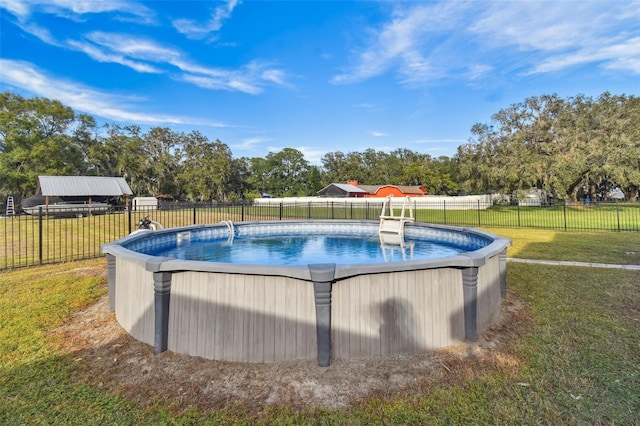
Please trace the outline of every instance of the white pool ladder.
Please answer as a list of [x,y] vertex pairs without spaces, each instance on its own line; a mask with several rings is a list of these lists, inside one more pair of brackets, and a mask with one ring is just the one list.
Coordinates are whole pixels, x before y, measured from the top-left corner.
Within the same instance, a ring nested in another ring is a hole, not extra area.
[[[398,236],[401,240],[404,235],[404,225],[408,222],[415,222],[413,208],[410,197],[405,197],[402,204],[400,215],[395,215],[394,209],[392,203],[392,196],[387,196],[383,204],[382,211],[380,216],[379,231],[379,235],[381,236],[388,234]],[[409,216],[404,215],[408,212]]]
[[230,220],[224,220],[220,222],[224,224],[225,224],[229,230],[229,236],[227,240],[227,243],[232,243],[234,239],[234,226],[232,221]]
[[384,259],[387,262],[393,260],[394,254],[398,251],[402,256],[402,260],[407,260],[407,251],[411,260],[413,257],[414,242],[405,243],[404,238],[404,227],[407,222],[414,222],[413,207],[409,197],[405,197],[399,215],[395,214],[392,204],[392,196],[388,196],[384,201],[380,217],[379,232],[379,236]]

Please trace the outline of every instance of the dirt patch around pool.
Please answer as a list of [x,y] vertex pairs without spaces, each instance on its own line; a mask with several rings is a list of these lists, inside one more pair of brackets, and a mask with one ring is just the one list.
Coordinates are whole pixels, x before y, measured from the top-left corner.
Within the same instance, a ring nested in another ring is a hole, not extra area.
[[257,364],[216,361],[168,352],[156,356],[152,347],[135,340],[118,324],[113,313],[108,310],[108,296],[103,296],[98,302],[77,313],[69,323],[52,331],[59,350],[72,356],[76,363],[78,374],[87,382],[132,400],[147,404],[163,401],[179,412],[193,406],[205,411],[225,407],[236,406],[257,413],[268,407],[287,407],[303,410],[317,408],[343,409],[371,397],[386,398],[420,392],[427,386],[453,384],[493,371],[519,367],[522,362],[512,354],[512,346],[515,338],[531,326],[527,307],[514,293],[510,292],[504,303],[500,322],[476,342],[461,343],[443,350],[418,354],[359,360],[334,359],[329,367],[319,367],[316,361],[303,361]]

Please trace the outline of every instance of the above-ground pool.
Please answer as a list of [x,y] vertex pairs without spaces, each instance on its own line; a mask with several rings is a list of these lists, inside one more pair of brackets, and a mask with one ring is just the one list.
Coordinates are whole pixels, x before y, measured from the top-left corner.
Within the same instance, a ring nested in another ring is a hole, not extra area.
[[507,239],[476,230],[416,223],[406,223],[403,238],[378,238],[378,221],[317,221],[227,222],[138,233],[101,247],[108,260],[110,305],[118,321],[134,338],[154,346],[157,353],[167,350],[211,359],[248,362],[271,362],[316,358],[321,366],[329,365],[332,358],[365,358],[438,349],[466,339],[473,340],[499,319],[502,299],[506,293],[506,250],[510,243]]

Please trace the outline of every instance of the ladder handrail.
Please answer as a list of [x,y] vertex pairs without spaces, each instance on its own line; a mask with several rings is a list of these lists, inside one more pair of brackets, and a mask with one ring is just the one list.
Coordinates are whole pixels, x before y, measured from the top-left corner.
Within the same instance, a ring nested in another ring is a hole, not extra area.
[[[391,199],[392,199],[392,195],[388,195],[383,203],[382,211],[380,216],[379,235],[385,234],[396,234],[402,239],[404,236],[404,226],[406,222],[414,222],[413,207],[408,196],[404,198],[401,211],[400,216],[395,216]],[[408,204],[409,215],[407,218],[405,215]],[[387,216],[387,206],[389,214]],[[387,226],[387,222],[390,222]]]
[[222,220],[221,223],[225,224],[227,227],[229,231],[229,236],[227,240],[228,243],[232,243],[234,239],[234,236],[235,232],[233,222],[230,220]]

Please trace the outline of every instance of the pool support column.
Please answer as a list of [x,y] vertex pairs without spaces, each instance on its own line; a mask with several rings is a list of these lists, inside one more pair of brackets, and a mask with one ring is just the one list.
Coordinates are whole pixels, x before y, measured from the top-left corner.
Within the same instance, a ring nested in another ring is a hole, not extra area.
[[506,248],[499,253],[499,273],[500,277],[501,297],[506,300],[507,294],[507,275],[506,271],[507,267],[507,250]]
[[317,353],[317,358],[319,366],[326,367],[331,364],[331,307],[332,289],[335,273],[336,264],[314,264],[308,266],[314,286],[314,292],[316,312]]
[[172,272],[153,272],[154,290],[154,303],[155,325],[154,343],[155,355],[167,351],[168,343],[169,307],[170,303],[171,285]]
[[115,301],[116,283],[116,257],[111,254],[106,254],[107,262],[108,284],[109,304],[109,308],[110,312],[114,312],[116,305]]
[[464,308],[465,339],[472,341],[477,341],[477,309],[478,289],[477,285],[478,275],[478,267],[471,267],[462,269],[463,292]]

